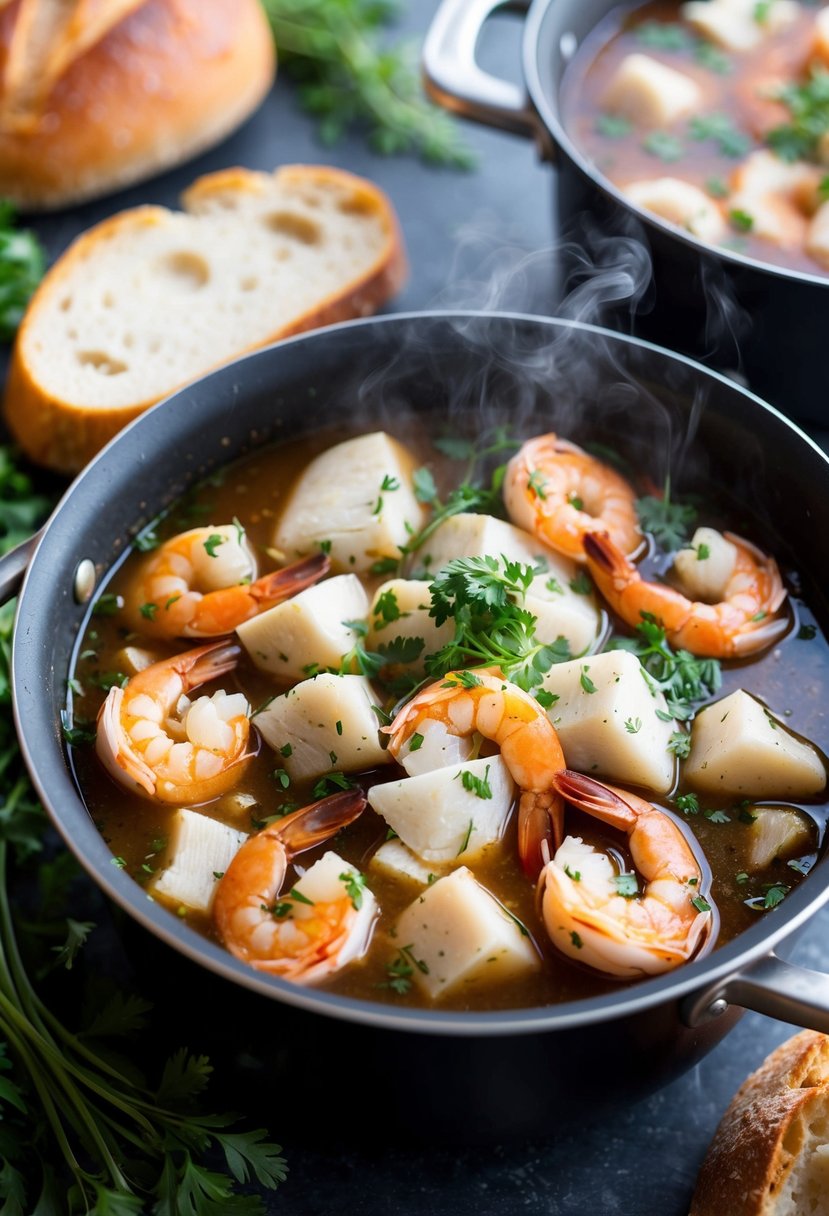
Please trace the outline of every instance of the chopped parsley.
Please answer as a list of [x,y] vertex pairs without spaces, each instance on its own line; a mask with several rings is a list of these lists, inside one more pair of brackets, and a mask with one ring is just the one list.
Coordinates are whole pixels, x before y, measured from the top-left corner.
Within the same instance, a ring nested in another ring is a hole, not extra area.
[[642,724],[641,718],[638,717],[634,718],[629,718],[625,720],[624,726],[626,731],[630,734],[637,734],[641,730]]
[[461,782],[464,789],[475,794],[479,799],[486,800],[492,799],[493,795],[491,786],[489,782],[490,765],[486,765],[484,777],[480,779],[468,770],[461,770],[456,776],[461,778]]
[[682,760],[690,754],[691,746],[691,737],[687,732],[680,731],[671,733],[667,746],[667,750]]
[[612,139],[620,139],[625,137],[633,131],[633,125],[631,121],[623,116],[606,113],[600,113],[595,120],[594,128],[597,134]]
[[692,116],[689,125],[689,135],[695,141],[712,141],[724,156],[738,158],[746,155],[752,145],[750,139],[737,128],[730,117],[722,112]]
[[676,807],[683,813],[687,815],[693,815],[698,814],[700,810],[698,796],[692,793],[678,795],[675,800]]
[[675,135],[668,132],[656,130],[648,134],[642,142],[643,149],[648,153],[667,163],[675,162],[681,159],[685,150],[682,141]]
[[636,898],[639,893],[638,879],[636,874],[632,872],[627,872],[614,876],[613,881],[617,894],[626,899],[631,899]]
[[754,217],[749,213],[740,209],[732,209],[729,213],[729,220],[734,228],[741,232],[747,233],[751,231],[754,225]]
[[588,694],[593,694],[597,692],[597,689],[594,683],[590,678],[587,673],[590,670],[588,664],[581,667],[580,678],[580,684],[583,691]]
[[785,85],[777,94],[777,98],[790,110],[791,118],[789,122],[776,127],[767,133],[766,142],[784,161],[816,160],[820,140],[829,130],[829,71],[821,67],[813,67],[810,78],[804,83]]
[[338,876],[343,885],[355,911],[359,911],[363,905],[366,882],[365,876],[358,871],[353,871],[349,870],[342,873]]
[[424,741],[424,737],[422,734],[415,732],[409,741],[409,752],[417,752],[422,746]]
[[209,557],[216,558],[217,554],[216,550],[225,542],[225,538],[221,534],[213,533],[204,541],[203,546]]

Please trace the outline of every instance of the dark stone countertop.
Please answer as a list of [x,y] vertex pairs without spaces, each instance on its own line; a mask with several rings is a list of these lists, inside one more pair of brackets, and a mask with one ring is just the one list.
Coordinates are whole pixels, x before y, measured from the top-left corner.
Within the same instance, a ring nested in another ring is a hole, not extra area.
[[[292,1139],[289,1095],[272,1094],[271,1133],[286,1147],[291,1171],[288,1182],[267,1199],[267,1211],[282,1216],[389,1216],[487,1214],[510,1216],[685,1216],[696,1172],[720,1116],[737,1086],[771,1049],[793,1032],[785,1025],[749,1013],[701,1065],[648,1100],[620,1105],[616,1114],[535,1143],[467,1150],[437,1145],[429,1151],[397,1148],[322,1151],[307,1139]],[[145,202],[174,205],[180,191],[198,174],[235,164],[268,169],[281,162],[329,162],[372,177],[388,192],[399,212],[411,262],[411,281],[394,306],[401,310],[446,306],[552,311],[556,301],[552,170],[539,164],[533,148],[519,138],[469,127],[468,139],[479,155],[478,169],[468,174],[430,168],[411,158],[386,159],[373,154],[356,135],[329,149],[316,143],[313,123],[298,109],[290,87],[283,83],[245,127],[223,145],[183,168],[106,200],[37,220],[34,224],[54,256],[84,227],[123,207]],[[382,1104],[382,1093],[362,1090],[357,1060],[344,1063],[343,1075],[319,1121],[329,1128],[341,1120],[358,1121],[361,1103]],[[793,960],[818,970],[829,968],[829,909],[807,927],[793,953]],[[518,64],[517,29],[501,23],[483,37],[484,60],[514,75]],[[410,0],[407,25],[416,33],[425,30],[436,0]],[[115,929],[107,926],[96,952],[101,967],[108,969],[119,948]],[[156,994],[162,1017],[170,994]],[[405,1061],[399,1060],[395,1070],[405,1084]]]

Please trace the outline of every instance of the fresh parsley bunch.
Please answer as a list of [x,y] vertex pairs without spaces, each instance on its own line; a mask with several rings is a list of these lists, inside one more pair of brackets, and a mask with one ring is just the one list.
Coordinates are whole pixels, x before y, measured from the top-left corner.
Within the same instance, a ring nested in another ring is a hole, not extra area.
[[263,0],[284,69],[298,83],[302,104],[318,118],[321,140],[332,144],[354,125],[367,129],[370,144],[382,154],[415,152],[429,162],[461,168],[470,168],[474,159],[460,138],[455,121],[424,97],[412,48],[399,44],[386,46],[381,35],[401,10],[395,0]]
[[567,640],[560,636],[553,644],[538,643],[535,630],[536,618],[522,606],[526,593],[538,571],[531,566],[501,558],[484,556],[453,559],[441,569],[430,586],[431,603],[430,614],[439,626],[450,619],[455,623],[455,638],[426,660],[426,670],[433,679],[454,670],[484,664],[498,667],[506,678],[527,691],[536,689],[553,664],[572,658]]
[[721,686],[721,665],[716,659],[699,658],[684,650],[674,651],[667,641],[666,633],[652,614],[643,613],[643,619],[636,628],[636,638],[614,638],[610,644],[612,648],[629,650],[638,657],[650,687],[661,690],[666,697],[669,718],[686,721],[694,717],[695,705],[714,696]]

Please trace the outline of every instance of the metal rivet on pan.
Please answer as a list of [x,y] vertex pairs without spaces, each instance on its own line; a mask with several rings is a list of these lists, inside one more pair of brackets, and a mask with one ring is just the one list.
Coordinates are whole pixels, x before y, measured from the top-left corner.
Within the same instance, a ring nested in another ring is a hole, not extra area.
[[715,1000],[708,1006],[707,1013],[710,1018],[716,1018],[725,1013],[728,1008],[728,1001],[722,997]]
[[578,40],[573,32],[568,31],[561,35],[559,43],[560,54],[564,62],[569,62],[578,47]]
[[80,604],[87,603],[95,590],[96,582],[96,571],[95,566],[91,559],[84,559],[79,562],[75,572],[73,588],[76,602]]

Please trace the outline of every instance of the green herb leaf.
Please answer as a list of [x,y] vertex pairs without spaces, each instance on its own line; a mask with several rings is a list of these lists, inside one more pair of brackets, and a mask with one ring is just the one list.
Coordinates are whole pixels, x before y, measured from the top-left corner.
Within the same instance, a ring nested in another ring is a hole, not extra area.
[[364,875],[358,871],[349,870],[339,874],[339,879],[343,884],[354,909],[358,911],[363,907],[364,893],[366,885],[366,880]]
[[463,770],[456,775],[460,777],[462,785],[464,789],[475,794],[479,799],[486,800],[492,799],[493,795],[491,787],[488,780],[490,769],[490,765],[486,765],[484,777],[480,779],[468,770]]
[[381,34],[397,13],[397,5],[384,0],[263,0],[284,70],[296,83],[302,105],[318,119],[320,139],[326,144],[334,144],[353,128],[366,130],[371,148],[384,155],[413,153],[432,163],[467,169],[475,163],[453,119],[426,99],[422,90],[416,56],[408,43],[388,45]]
[[667,163],[672,163],[681,159],[685,151],[682,141],[675,135],[662,131],[653,131],[646,136],[642,143],[643,150]]
[[633,125],[631,121],[623,116],[606,113],[601,113],[596,117],[594,128],[597,134],[612,139],[621,139],[630,134],[633,129]]
[[668,478],[662,498],[646,496],[637,500],[636,507],[641,527],[652,535],[656,543],[671,553],[685,545],[698,513],[692,505],[672,502],[670,482]]
[[209,535],[207,539],[203,542],[203,546],[209,557],[213,558],[217,558],[217,549],[225,542],[225,538],[220,534],[214,533]]
[[632,872],[627,872],[614,876],[613,881],[617,894],[626,899],[631,899],[636,898],[639,893],[638,879],[636,874]]

